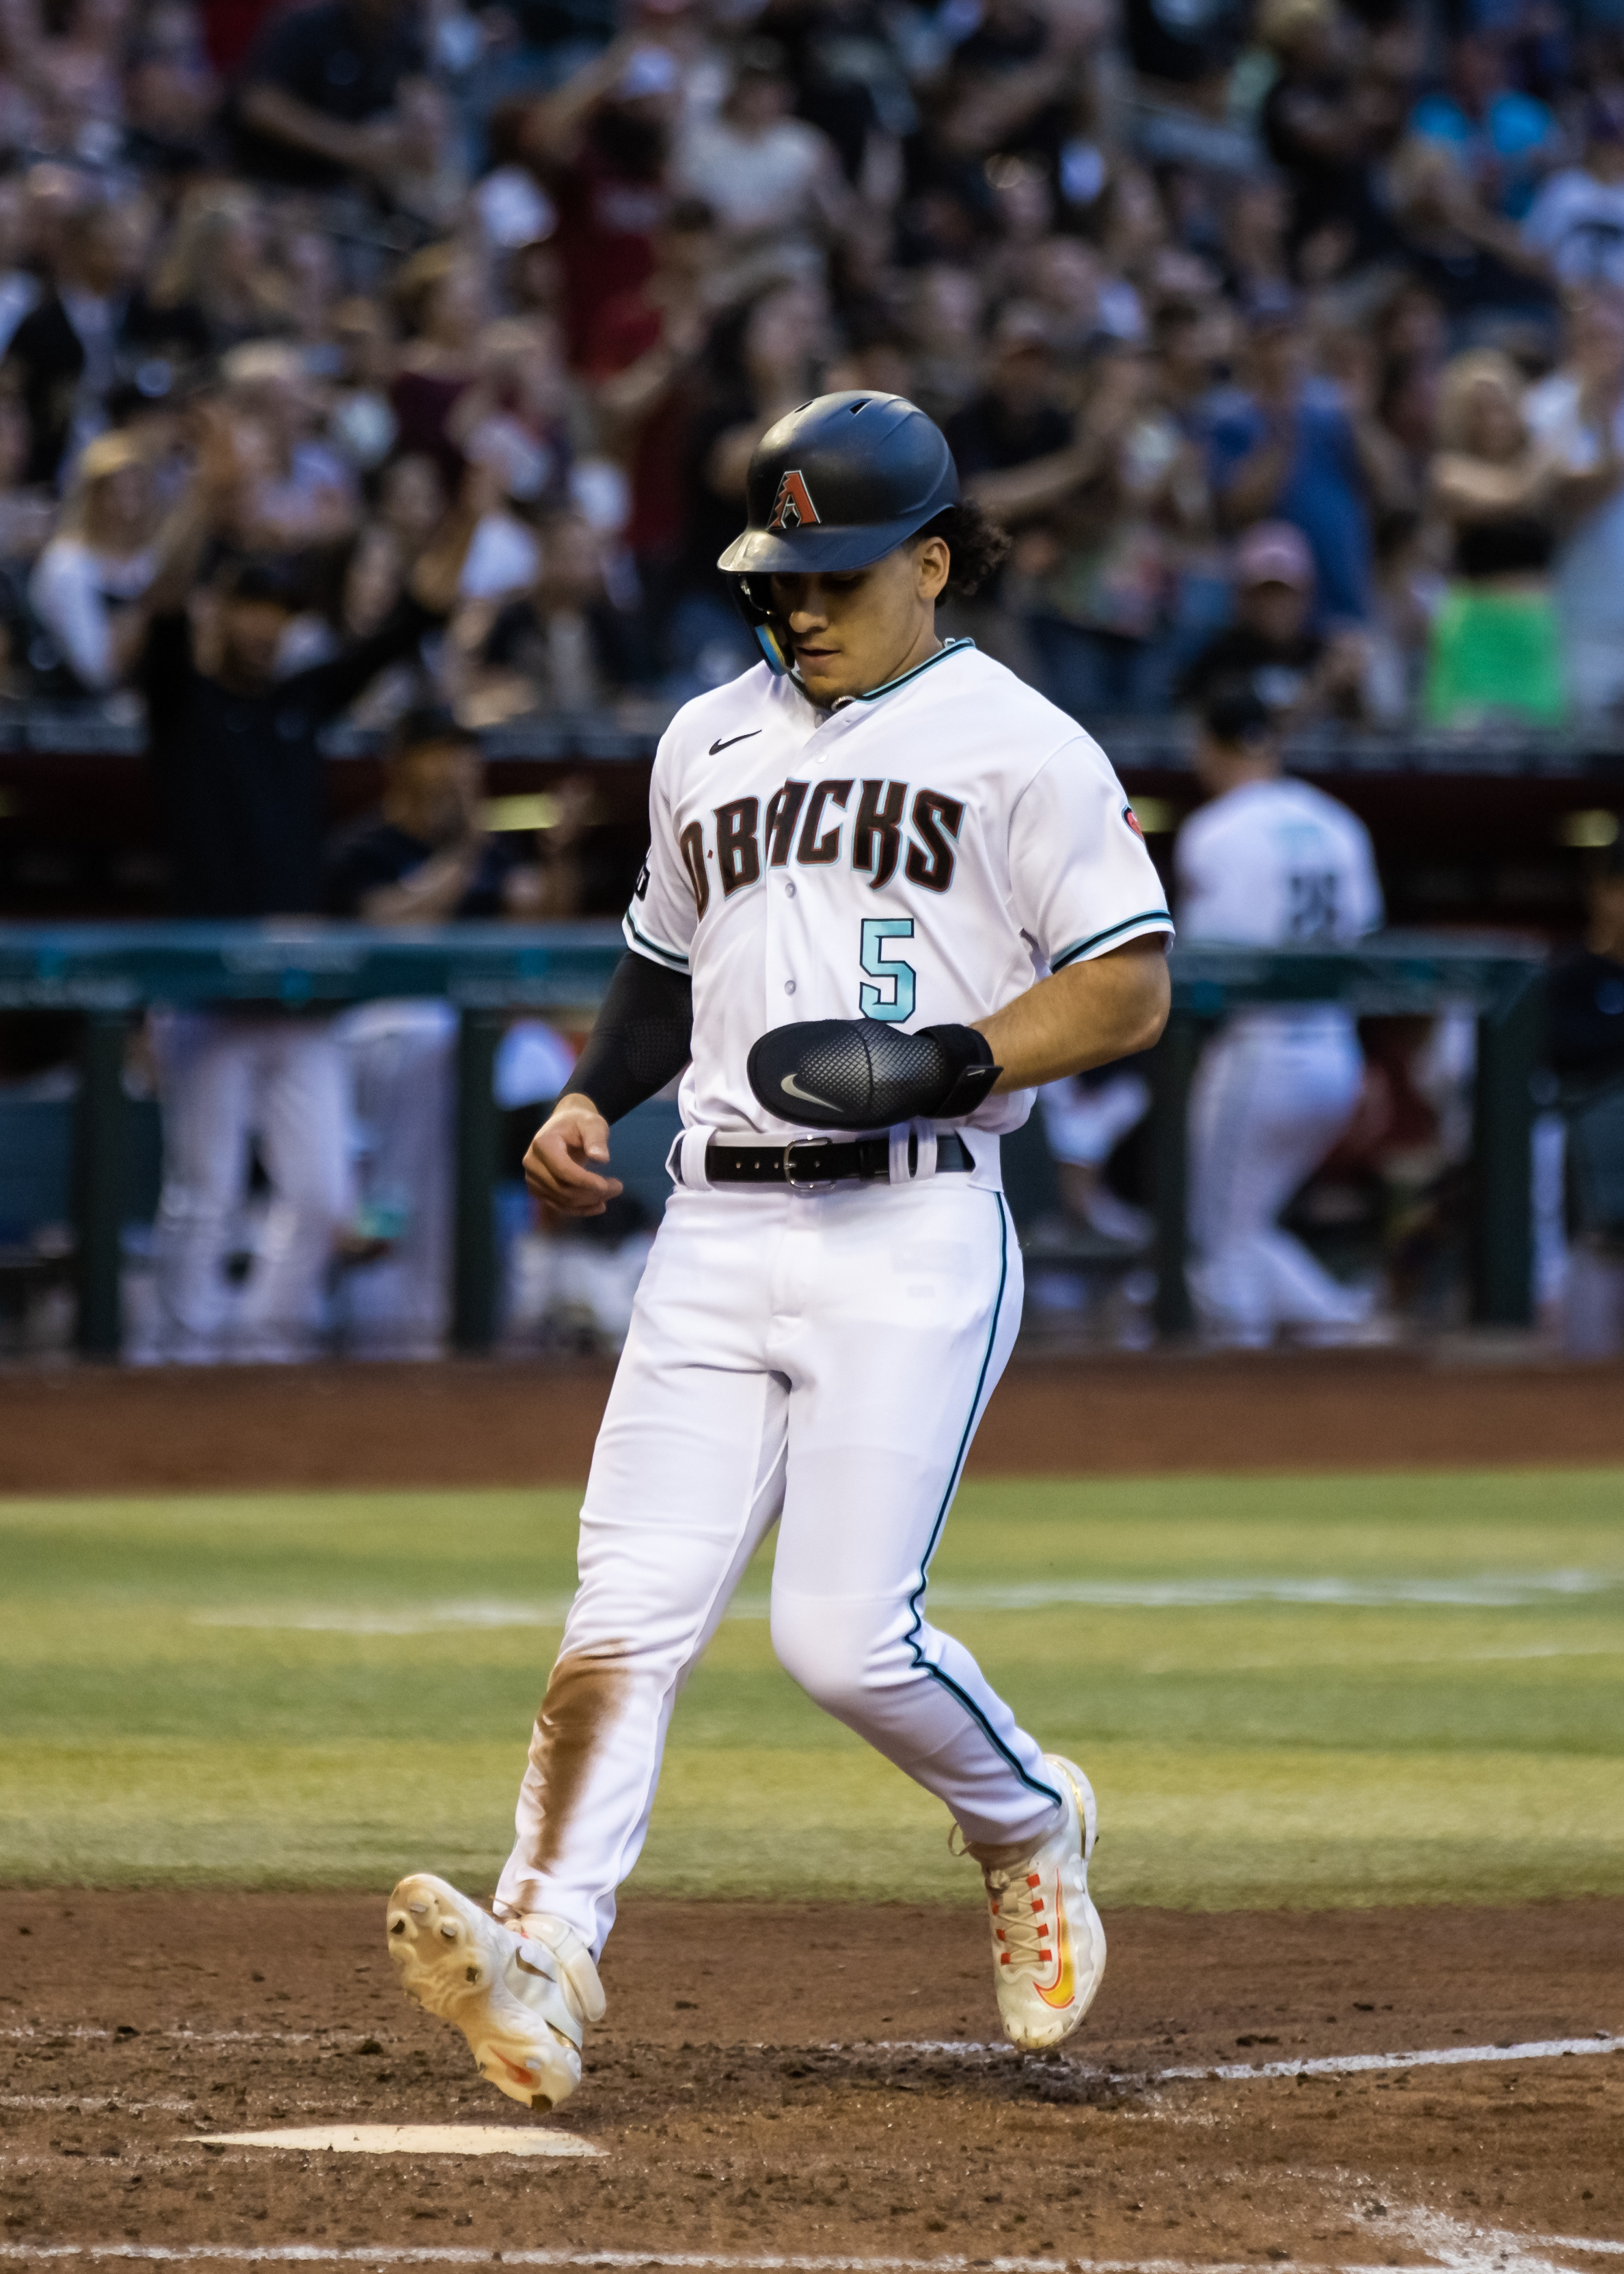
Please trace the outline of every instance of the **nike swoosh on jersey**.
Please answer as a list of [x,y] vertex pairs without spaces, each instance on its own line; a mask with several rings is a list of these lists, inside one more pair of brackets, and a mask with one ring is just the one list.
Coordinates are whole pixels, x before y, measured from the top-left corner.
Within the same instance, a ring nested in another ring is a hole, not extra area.
[[717,739],[710,747],[709,755],[715,755],[738,742],[760,734],[763,730],[756,729],[726,739]]
[[793,1073],[781,1076],[779,1088],[790,1096],[816,1104],[827,1111],[836,1111],[833,1102],[821,1096],[801,1087]]

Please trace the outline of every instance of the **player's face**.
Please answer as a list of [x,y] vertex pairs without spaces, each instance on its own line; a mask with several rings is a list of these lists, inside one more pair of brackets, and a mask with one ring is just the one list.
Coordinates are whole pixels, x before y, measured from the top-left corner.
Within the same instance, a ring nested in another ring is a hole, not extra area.
[[835,574],[773,576],[771,581],[774,612],[786,626],[796,669],[809,695],[821,705],[869,691],[922,661],[939,646],[934,626],[935,604],[948,578],[949,548],[939,538],[905,546],[863,568]]

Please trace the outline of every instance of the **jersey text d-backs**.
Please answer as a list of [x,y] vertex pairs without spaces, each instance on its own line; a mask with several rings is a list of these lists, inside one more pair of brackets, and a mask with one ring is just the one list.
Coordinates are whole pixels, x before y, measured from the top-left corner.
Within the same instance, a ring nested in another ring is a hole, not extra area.
[[[681,1084],[682,1118],[689,1128],[791,1133],[757,1103],[745,1077],[748,1050],[764,1031],[793,1021],[863,1016],[918,1027],[978,1020],[1002,1007],[1046,973],[1172,927],[1161,884],[1109,761],[1071,719],[967,642],[956,642],[891,684],[825,712],[764,664],[681,709],[659,744],[650,786],[650,854],[624,925],[633,950],[693,976],[693,1059]],[[1000,1133],[1020,1126],[1030,1108],[1030,1090],[989,1098],[971,1125]]]

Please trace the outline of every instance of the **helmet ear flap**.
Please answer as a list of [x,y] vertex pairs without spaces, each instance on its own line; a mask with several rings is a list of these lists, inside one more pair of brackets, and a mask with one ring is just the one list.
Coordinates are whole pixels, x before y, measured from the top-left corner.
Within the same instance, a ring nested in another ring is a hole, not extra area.
[[753,632],[764,658],[775,675],[786,675],[792,666],[783,620],[774,616],[770,606],[770,578],[741,574],[731,578],[736,607]]

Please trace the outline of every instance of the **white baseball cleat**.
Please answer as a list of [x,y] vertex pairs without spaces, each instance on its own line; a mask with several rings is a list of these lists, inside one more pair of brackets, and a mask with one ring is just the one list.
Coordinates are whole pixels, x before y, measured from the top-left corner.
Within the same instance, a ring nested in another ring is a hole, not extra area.
[[1106,1939],[1101,1922],[1087,1892],[1086,1867],[1098,1834],[1095,1795],[1079,1767],[1052,1752],[1043,1757],[1062,1794],[1064,1813],[1057,1828],[1035,1846],[1024,1850],[967,1843],[967,1851],[981,1866],[989,1907],[996,1992],[1005,2035],[1017,2047],[1034,2052],[1059,2044],[1079,2025],[1097,1992],[1106,1965]]
[[523,1919],[520,1932],[500,1923],[446,1882],[429,1874],[414,1874],[398,1883],[387,1904],[387,1946],[406,1995],[463,2031],[480,2074],[514,2100],[541,2110],[560,2105],[580,2085],[583,2023],[601,2020],[606,2006],[594,1962],[583,1940],[561,1920],[538,1914]]

